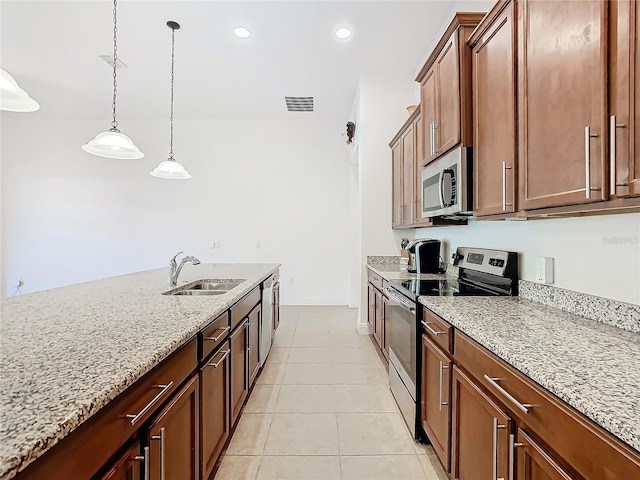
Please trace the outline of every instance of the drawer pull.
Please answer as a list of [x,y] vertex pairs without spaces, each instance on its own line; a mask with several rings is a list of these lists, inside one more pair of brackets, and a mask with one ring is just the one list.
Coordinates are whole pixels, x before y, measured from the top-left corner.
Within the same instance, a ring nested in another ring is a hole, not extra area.
[[165,480],[165,427],[160,427],[160,436],[155,436],[155,435],[150,438],[153,440],[160,440],[160,480]]
[[149,480],[150,470],[149,451],[149,447],[147,446],[148,447],[144,447],[144,454],[141,456],[136,456],[135,455],[134,460],[141,461],[143,462],[144,468],[144,480]]
[[227,357],[230,352],[230,348],[225,351],[220,353],[223,353],[222,357],[216,362],[214,363],[210,363],[206,366],[211,366],[215,368],[217,368],[222,361]]
[[429,330],[433,335],[438,336],[445,333],[446,332],[437,331],[430,327],[430,324],[433,324],[433,322],[428,322],[422,321],[423,326]]
[[163,396],[170,390],[174,383],[173,381],[172,381],[165,385],[158,385],[153,388],[160,388],[162,389],[139,413],[135,414],[126,414],[125,417],[131,419],[131,425],[134,426],[158,401]]
[[220,331],[222,332],[218,335],[214,337],[205,337],[205,340],[216,342],[217,341],[225,335],[225,333],[229,331],[230,329],[230,327],[228,325],[227,327],[216,330],[216,331]]
[[522,404],[517,400],[502,387],[496,382],[502,380],[498,378],[492,378],[485,374],[483,378],[489,382],[489,383],[509,400],[520,410],[525,414],[529,414],[531,409],[534,407],[530,404]]

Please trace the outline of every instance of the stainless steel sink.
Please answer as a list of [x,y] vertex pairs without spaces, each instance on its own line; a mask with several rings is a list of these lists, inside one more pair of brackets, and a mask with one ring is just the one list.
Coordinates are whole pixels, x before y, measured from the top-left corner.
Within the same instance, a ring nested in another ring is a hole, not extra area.
[[198,281],[191,285],[174,290],[165,292],[166,295],[223,295],[244,282],[244,279],[228,280],[222,280],[220,281],[207,279]]

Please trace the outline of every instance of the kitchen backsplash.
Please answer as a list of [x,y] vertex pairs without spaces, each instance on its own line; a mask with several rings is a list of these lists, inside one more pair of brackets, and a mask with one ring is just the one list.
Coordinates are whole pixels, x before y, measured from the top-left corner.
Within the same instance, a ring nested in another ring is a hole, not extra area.
[[528,299],[607,324],[633,332],[640,333],[640,305],[627,303],[587,294],[523,280],[519,280],[519,297]]

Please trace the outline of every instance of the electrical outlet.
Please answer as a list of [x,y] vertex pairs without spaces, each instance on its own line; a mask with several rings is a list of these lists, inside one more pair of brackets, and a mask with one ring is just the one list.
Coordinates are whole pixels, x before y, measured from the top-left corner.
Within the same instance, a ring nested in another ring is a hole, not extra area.
[[214,241],[211,244],[210,248],[212,249],[216,249],[221,248],[221,246],[220,242]]
[[554,283],[554,259],[551,257],[536,257],[536,281],[540,283],[549,284]]

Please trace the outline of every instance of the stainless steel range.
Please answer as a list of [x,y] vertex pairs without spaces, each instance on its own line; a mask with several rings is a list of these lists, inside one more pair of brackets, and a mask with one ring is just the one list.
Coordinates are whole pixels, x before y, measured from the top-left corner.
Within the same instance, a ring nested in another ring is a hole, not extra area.
[[459,267],[458,277],[447,277],[443,275],[429,275],[430,279],[391,280],[386,292],[389,298],[386,314],[386,336],[389,347],[389,385],[408,427],[416,439],[423,437],[416,407],[420,400],[421,383],[418,368],[422,360],[417,332],[422,318],[422,309],[417,306],[418,296],[517,296],[518,274],[518,253],[505,251],[463,247],[459,247],[453,256],[454,264]]

